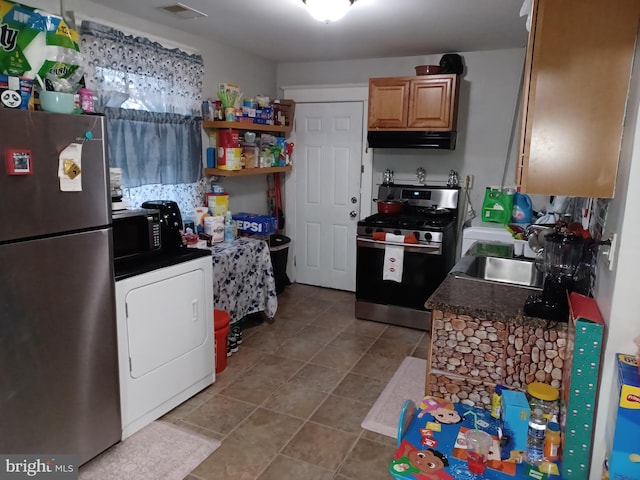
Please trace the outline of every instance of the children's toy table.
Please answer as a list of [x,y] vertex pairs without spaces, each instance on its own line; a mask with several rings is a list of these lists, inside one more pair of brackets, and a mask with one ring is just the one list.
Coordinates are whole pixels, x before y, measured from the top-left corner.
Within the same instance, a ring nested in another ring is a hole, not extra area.
[[[403,407],[399,422],[398,435],[398,447],[389,467],[389,472],[393,478],[400,480],[434,480],[438,479],[473,480],[484,480],[559,479],[559,465],[546,462],[540,468],[510,461],[514,457],[516,452],[511,452],[507,459],[501,459],[498,435],[499,421],[491,416],[489,411],[427,396],[418,408],[413,401],[408,400]],[[493,436],[494,443],[489,454],[485,471],[481,474],[472,474],[467,467],[466,444],[463,433],[476,427]],[[543,473],[541,470],[555,473]]]

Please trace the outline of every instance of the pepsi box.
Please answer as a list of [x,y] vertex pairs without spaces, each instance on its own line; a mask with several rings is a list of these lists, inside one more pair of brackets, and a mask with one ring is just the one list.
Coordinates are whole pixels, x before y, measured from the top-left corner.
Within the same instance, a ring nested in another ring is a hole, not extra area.
[[244,235],[269,235],[276,232],[278,223],[277,218],[270,216],[242,212],[231,215],[236,224],[238,233]]

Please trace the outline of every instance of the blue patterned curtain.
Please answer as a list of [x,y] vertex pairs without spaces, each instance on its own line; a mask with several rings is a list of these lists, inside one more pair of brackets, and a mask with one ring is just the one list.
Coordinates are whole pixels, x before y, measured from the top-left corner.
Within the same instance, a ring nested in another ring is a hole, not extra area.
[[178,49],[169,49],[146,38],[129,35],[113,28],[89,21],[83,21],[80,30],[80,46],[84,59],[85,78],[86,86],[97,93],[99,107],[117,107],[157,112],[176,113],[187,115],[198,115],[201,107],[204,68],[202,56],[197,54],[189,54]]
[[201,132],[201,122],[198,117],[107,107],[105,113],[107,126],[110,166],[122,168],[123,182],[127,187],[136,187],[141,185],[193,183],[199,180],[202,171],[201,158],[202,147]]
[[190,211],[198,201],[193,201],[201,190],[202,168],[202,144],[200,112],[202,84],[204,69],[201,55],[187,53],[178,49],[169,49],[146,38],[129,35],[113,28],[85,20],[80,27],[80,47],[84,58],[85,84],[97,94],[97,111],[105,114],[107,120],[110,166],[122,168],[123,194],[133,200],[132,206],[139,206],[139,200],[149,199],[160,190],[166,194],[164,198],[178,200],[183,210]]

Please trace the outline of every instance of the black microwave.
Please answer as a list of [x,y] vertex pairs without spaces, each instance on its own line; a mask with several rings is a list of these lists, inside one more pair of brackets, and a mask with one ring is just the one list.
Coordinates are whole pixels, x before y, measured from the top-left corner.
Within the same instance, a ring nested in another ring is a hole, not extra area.
[[161,247],[161,227],[160,214],[159,210],[151,209],[133,209],[129,210],[122,210],[113,212],[112,216],[113,228],[113,239],[114,259],[117,260],[139,256],[143,256],[160,251]]

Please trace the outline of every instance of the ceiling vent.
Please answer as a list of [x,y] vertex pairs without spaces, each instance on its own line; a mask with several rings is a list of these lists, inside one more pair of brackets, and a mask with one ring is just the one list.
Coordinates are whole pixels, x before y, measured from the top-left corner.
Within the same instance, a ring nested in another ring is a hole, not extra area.
[[203,13],[185,5],[180,3],[175,4],[164,7],[160,7],[165,11],[182,19],[193,19],[207,16],[207,14]]

